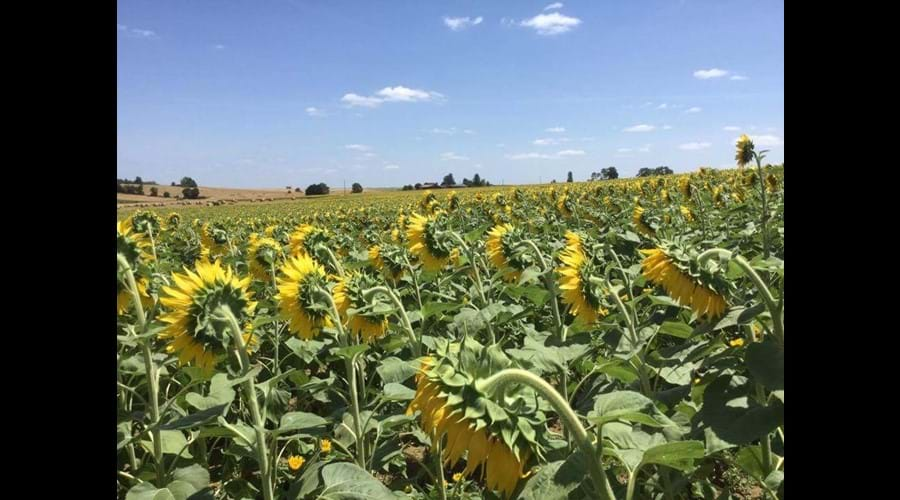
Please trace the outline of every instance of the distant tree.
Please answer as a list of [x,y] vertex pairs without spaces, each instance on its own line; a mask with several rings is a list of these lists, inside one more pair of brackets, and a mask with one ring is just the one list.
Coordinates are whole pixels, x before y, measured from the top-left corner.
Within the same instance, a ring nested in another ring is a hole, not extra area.
[[644,167],[639,169],[638,174],[637,172],[636,177],[644,177],[653,175],[655,169],[647,168],[648,167]]
[[452,186],[456,184],[456,182],[452,173],[449,173],[443,177],[443,181],[441,183],[442,186]]
[[125,192],[125,188],[121,180],[117,178],[116,185],[116,191],[117,193],[121,193]]
[[182,194],[184,199],[195,199],[199,198],[199,188],[195,187],[184,187],[182,190]]
[[172,187],[175,187],[176,186],[176,182],[174,181],[172,181],[171,184]]
[[552,179],[551,182],[551,184],[554,184],[558,182],[554,179]]
[[572,183],[573,181],[573,175],[571,171],[569,171],[567,177],[567,183]]
[[158,188],[154,186],[150,188],[150,196],[154,197],[158,196]]
[[672,169],[667,166],[661,166],[654,169],[654,175],[670,175],[674,173]]
[[478,187],[483,186],[483,182],[479,174],[477,172],[472,179],[472,184],[474,187]]
[[140,176],[136,176],[134,182],[136,184],[142,185],[143,183],[143,182]]
[[414,190],[414,187],[411,185],[404,185],[402,188],[403,192],[404,191]]
[[422,188],[422,184],[420,183],[416,183],[415,186],[414,186],[416,190],[418,190]]
[[617,179],[619,176],[616,167],[612,166],[610,167],[601,169],[599,177],[600,179],[607,180]]
[[363,191],[363,187],[357,182],[356,182],[352,184],[351,194],[352,193],[362,193]]
[[170,198],[171,195],[170,194],[168,191],[166,191],[163,193],[163,197],[166,198]]
[[313,195],[325,195],[330,193],[330,188],[324,183],[320,183],[318,184],[312,184],[307,187],[304,194],[308,196]]
[[192,178],[188,177],[183,177],[180,182],[180,187],[188,188],[188,187],[192,188],[196,188],[197,184]]
[[294,192],[300,192],[302,191],[300,187],[296,187],[294,190]]
[[471,187],[473,183],[472,181],[467,178],[464,178],[463,181],[463,185],[467,187]]

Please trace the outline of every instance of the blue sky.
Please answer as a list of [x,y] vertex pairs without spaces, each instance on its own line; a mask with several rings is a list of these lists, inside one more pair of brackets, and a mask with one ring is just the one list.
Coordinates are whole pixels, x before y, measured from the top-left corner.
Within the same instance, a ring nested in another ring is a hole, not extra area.
[[166,184],[187,175],[208,186],[251,187],[303,186],[323,181],[334,187],[355,182],[374,187],[433,181],[452,171],[458,182],[477,173],[497,184],[564,181],[568,170],[580,181],[604,167],[616,166],[621,176],[632,176],[640,167],[671,166],[676,172],[733,165],[733,142],[742,132],[751,135],[774,163],[784,160],[784,1],[749,0],[469,1],[230,0],[220,1],[119,0],[117,16],[117,176],[139,176]]

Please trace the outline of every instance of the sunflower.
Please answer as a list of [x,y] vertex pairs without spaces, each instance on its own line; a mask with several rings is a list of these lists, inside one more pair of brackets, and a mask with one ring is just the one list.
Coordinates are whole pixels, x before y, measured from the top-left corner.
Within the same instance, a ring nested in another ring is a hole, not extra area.
[[152,261],[153,257],[151,249],[151,244],[146,234],[135,231],[131,219],[129,218],[117,222],[117,234],[116,239],[117,253],[122,254],[133,269],[140,263]]
[[642,262],[643,276],[654,283],[663,286],[668,294],[682,305],[689,306],[698,317],[716,318],[722,315],[726,307],[725,299],[715,291],[702,283],[698,283],[696,278],[681,269],[673,258],[660,248],[639,251],[646,256]]
[[589,281],[592,269],[591,259],[586,255],[581,237],[572,231],[567,231],[566,236],[567,244],[560,256],[562,264],[557,270],[560,274],[559,287],[562,292],[563,302],[568,305],[570,314],[588,325],[595,323],[598,319],[608,313],[601,305],[598,291]]
[[692,195],[692,187],[689,176],[684,176],[679,179],[678,184],[678,189],[681,194],[686,200],[690,200]]
[[778,182],[776,176],[770,172],[765,179],[766,188],[768,192],[773,193],[777,190],[778,186]]
[[504,272],[504,279],[511,282],[516,282],[521,277],[521,273],[528,267],[529,263],[525,261],[522,255],[515,252],[515,245],[522,240],[521,233],[509,223],[498,225],[491,229],[485,247],[490,261],[497,269]]
[[741,135],[736,144],[736,150],[735,159],[739,168],[742,168],[752,160],[754,151],[754,145],[750,138],[745,134]]
[[290,236],[290,247],[292,255],[296,255],[307,254],[316,257],[314,250],[317,244],[322,243],[327,244],[330,236],[327,230],[318,228],[309,224],[301,224]]
[[305,461],[304,457],[297,455],[291,455],[288,459],[288,466],[291,471],[296,471],[300,469],[304,465]]
[[272,268],[278,257],[282,252],[282,247],[278,242],[269,237],[252,237],[248,249],[248,254],[249,268],[252,275],[257,279],[261,281],[270,281],[272,278],[271,274]]
[[397,257],[401,250],[392,245],[379,246],[381,245],[374,245],[368,249],[369,260],[373,267],[384,274],[395,283],[399,280],[403,273],[403,269],[402,264]]
[[[121,315],[125,313],[131,303],[132,295],[125,283],[121,279],[117,281],[117,315]],[[135,281],[139,294],[142,305],[145,311],[153,305],[153,302],[147,291],[147,279],[141,278]]]
[[160,298],[161,304],[170,310],[161,316],[160,320],[167,325],[158,337],[169,340],[166,350],[170,353],[176,353],[181,364],[195,364],[206,374],[211,373],[218,360],[226,356],[232,340],[226,326],[213,317],[218,306],[228,306],[240,324],[245,326],[243,340],[248,349],[255,343],[249,321],[257,305],[252,299],[252,292],[248,290],[251,278],[238,278],[230,267],[224,268],[218,260],[213,263],[198,262],[194,271],[185,267],[185,274],[173,273],[171,277],[176,286],[161,288],[166,296]]
[[[511,496],[520,480],[530,475],[525,466],[534,452],[540,455],[546,439],[545,416],[533,403],[534,393],[525,387],[516,394],[508,394],[497,402],[478,390],[477,377],[485,376],[512,364],[498,348],[485,348],[469,339],[460,346],[458,357],[452,357],[449,344],[445,344],[445,355],[437,354],[438,358],[424,358],[416,377],[417,387],[416,394],[405,413],[412,416],[419,410],[421,427],[432,439],[432,444],[446,439],[441,457],[446,465],[452,468],[465,456],[466,465],[457,481],[478,471],[488,489],[499,491],[507,498]],[[533,430],[527,437],[519,429],[525,427]],[[452,386],[444,381],[453,380]]]
[[433,216],[427,218],[415,213],[410,216],[406,234],[409,241],[409,251],[421,261],[426,271],[439,271],[451,261],[456,259],[458,255],[458,250],[454,248],[449,248],[442,242],[437,242],[437,218]]
[[179,214],[175,212],[172,212],[167,215],[166,223],[169,228],[177,228],[179,224],[181,219]]
[[282,276],[277,279],[277,287],[279,291],[276,297],[282,317],[290,322],[290,330],[308,340],[317,336],[321,329],[332,325],[331,319],[325,310],[316,307],[320,302],[318,295],[318,290],[325,290],[326,276],[325,269],[310,257],[306,253],[289,258],[280,269]]
[[680,211],[685,220],[690,223],[690,222],[694,222],[695,218],[693,213],[689,207],[684,205],[680,205]]
[[563,194],[557,199],[556,206],[558,212],[565,217],[571,217],[573,213],[574,202],[567,194]]
[[[375,281],[360,273],[353,273],[338,282],[334,289],[334,299],[338,311],[351,333],[361,337],[366,342],[370,342],[385,335],[388,327],[387,315],[374,313],[370,311],[362,312],[361,309],[365,308],[370,304],[364,299],[362,291],[378,285]],[[354,311],[351,315],[350,310]]]
[[640,233],[650,236],[654,236],[655,232],[647,223],[645,216],[644,218],[645,209],[639,204],[635,206],[632,216],[632,220],[634,224]]
[[229,243],[227,232],[223,228],[216,225],[211,226],[206,222],[201,228],[201,254],[206,257],[213,259],[226,254],[228,249]]
[[459,206],[459,199],[456,191],[454,190],[449,193],[447,197],[448,207],[448,211],[452,211],[456,210]]

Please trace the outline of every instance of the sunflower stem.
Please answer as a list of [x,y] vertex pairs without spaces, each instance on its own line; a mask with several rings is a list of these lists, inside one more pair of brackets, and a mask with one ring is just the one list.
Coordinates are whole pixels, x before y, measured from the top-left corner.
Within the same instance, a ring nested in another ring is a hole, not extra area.
[[614,500],[615,497],[596,450],[579,418],[566,401],[551,385],[537,375],[522,369],[506,369],[486,379],[476,381],[476,387],[479,391],[490,394],[495,394],[509,384],[518,383],[529,386],[546,399],[556,411],[565,427],[570,430],[577,444],[588,460],[590,474],[597,488],[599,496],[602,500]]
[[[484,291],[478,266],[475,260],[475,256],[470,246],[466,244],[462,237],[453,231],[448,231],[449,236],[458,242],[467,256],[474,273],[474,281],[482,303],[482,307],[487,307],[488,303]],[[490,322],[487,322],[486,324],[490,337],[491,343],[496,345],[496,337],[494,331]]]
[[764,182],[762,164],[761,166],[762,157],[754,151],[754,157],[756,161],[758,169],[758,177],[763,207],[763,211],[761,223],[763,232],[764,258],[768,260],[769,254],[769,242],[767,226],[767,222],[769,217],[765,183]]
[[527,238],[521,242],[526,244],[534,250],[540,262],[544,272],[542,278],[545,287],[550,294],[551,300],[551,308],[556,328],[556,332],[561,342],[565,343],[566,337],[566,332],[562,322],[554,280],[552,278],[552,268],[550,268],[543,254],[537,246],[535,242]]
[[[276,376],[281,374],[279,351],[280,339],[280,328],[277,319],[274,324],[275,325],[274,332],[275,337],[274,340],[274,365],[275,363],[274,371]],[[272,278],[272,283],[274,287],[274,293],[277,294],[278,290],[274,260],[270,263],[270,267]]]
[[[364,442],[362,433],[356,373],[356,366],[352,359],[345,359],[345,366],[347,374],[347,379],[349,386],[351,409],[354,421],[354,430],[356,441],[357,451],[356,462],[361,468],[365,469],[365,455]],[[342,325],[341,318],[331,294],[319,287],[318,292],[329,304],[329,310],[338,331],[339,341],[345,347],[350,345],[350,340],[349,336],[345,331]]]
[[[157,486],[163,488],[165,481],[165,469],[163,461],[163,457],[161,431],[159,426],[160,416],[158,399],[159,391],[159,382],[157,369],[153,360],[150,346],[151,340],[143,337],[140,341],[148,382],[151,423],[153,442],[153,452],[156,466]],[[129,290],[132,296],[132,302],[135,309],[135,315],[138,322],[139,336],[146,332],[146,321],[139,291],[135,280],[133,271],[126,258],[121,254],[117,254],[117,261],[119,266],[124,272]]]
[[[242,384],[244,391],[244,398],[250,410],[252,421],[256,436],[256,443],[255,448],[259,465],[263,492],[265,500],[274,500],[273,489],[268,458],[268,453],[266,443],[266,434],[259,407],[258,399],[256,395],[255,382],[253,377],[249,377]],[[216,311],[225,318],[230,329],[235,350],[241,365],[242,376],[246,376],[250,370],[250,361],[246,346],[244,342],[242,332],[237,320],[229,306],[221,305]]]
[[441,455],[442,457],[442,452],[441,439],[437,439],[435,445],[435,466],[438,472],[436,480],[439,493],[439,498],[442,500],[447,500],[446,490],[445,485],[444,470]]
[[363,295],[368,301],[375,293],[381,293],[388,296],[398,310],[401,321],[411,341],[411,348],[415,357],[421,356],[421,342],[417,337],[412,327],[406,311],[401,301],[392,290],[384,286],[377,286],[363,291]]
[[332,251],[324,245],[321,244],[316,247],[317,250],[323,250],[329,257],[329,259],[340,277],[344,278],[345,275],[344,270],[339,261]]

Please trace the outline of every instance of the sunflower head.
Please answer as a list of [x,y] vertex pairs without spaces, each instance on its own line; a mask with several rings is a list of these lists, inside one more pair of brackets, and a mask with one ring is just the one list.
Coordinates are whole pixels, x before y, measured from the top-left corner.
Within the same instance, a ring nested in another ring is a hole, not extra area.
[[514,366],[498,346],[486,347],[468,338],[461,343],[452,343],[442,339],[437,342],[437,354],[423,360],[420,372],[416,375],[417,393],[407,410],[408,416],[420,412],[421,427],[434,441],[446,439],[441,458],[451,467],[465,457],[466,466],[461,475],[471,476],[478,470],[488,489],[499,491],[509,499],[520,479],[530,475],[530,467],[525,469],[531,457],[541,457],[548,444],[548,433],[546,426],[545,405],[529,387],[513,386],[504,390],[504,394],[487,394],[481,390],[478,382],[505,368]]
[[380,301],[380,296],[376,295],[367,301],[362,292],[379,285],[377,281],[364,273],[351,273],[339,281],[334,290],[334,300],[342,320],[347,326],[351,333],[362,338],[366,342],[370,342],[385,335],[388,325],[387,314],[394,309],[391,305]]
[[276,298],[281,316],[288,321],[290,330],[304,339],[311,339],[318,335],[323,327],[330,327],[332,323],[326,304],[321,296],[322,290],[326,290],[327,280],[325,269],[306,253],[289,257],[279,271],[281,275],[277,280],[278,293]]
[[219,256],[223,256],[227,253],[229,244],[228,233],[223,225],[216,223],[210,224],[205,222],[201,229],[201,253],[202,253],[213,259]]
[[777,178],[774,174],[770,173],[765,177],[766,190],[771,193],[774,193],[778,188],[778,182]]
[[443,220],[439,215],[426,217],[414,213],[409,219],[406,233],[409,244],[409,251],[421,261],[426,271],[439,271],[458,256],[458,249],[452,247],[446,239],[439,240],[438,233],[442,228]]
[[692,187],[689,176],[686,175],[681,177],[678,181],[678,189],[682,196],[685,200],[690,200],[692,195]]
[[586,325],[591,325],[608,313],[600,301],[606,293],[599,286],[590,282],[590,276],[602,274],[601,270],[596,266],[592,251],[586,248],[584,237],[569,230],[566,234],[566,246],[560,255],[561,266],[556,270],[559,274],[559,287],[562,293],[563,302],[567,305],[570,314]]
[[504,272],[504,279],[511,282],[518,281],[523,271],[532,264],[530,255],[516,248],[525,239],[521,230],[509,224],[500,224],[490,229],[485,247],[490,261],[497,269]]
[[557,199],[556,204],[557,211],[564,217],[571,217],[574,212],[575,200],[571,198],[568,194],[563,194]]
[[[122,315],[129,309],[133,296],[122,278],[117,281],[117,315]],[[148,292],[148,281],[144,278],[139,278],[135,280],[142,306],[146,310],[153,306],[153,301]]]
[[291,455],[288,459],[288,466],[291,471],[296,471],[300,469],[304,465],[305,461],[304,457],[297,455]]
[[680,207],[680,211],[684,219],[689,223],[694,222],[695,218],[693,213],[689,206],[681,205]]
[[399,280],[403,273],[403,269],[405,253],[403,248],[389,244],[370,246],[368,253],[370,262],[374,268],[382,273],[395,283]]
[[152,230],[152,234],[155,238],[159,234],[162,226],[162,220],[156,213],[149,211],[141,211],[136,213],[131,217],[134,230],[140,233],[150,233]]
[[454,190],[449,193],[447,198],[448,208],[451,212],[455,210],[459,207],[459,199],[456,191]]
[[682,305],[690,307],[696,316],[711,319],[720,318],[726,309],[725,292],[728,288],[728,283],[722,279],[716,263],[712,260],[708,261],[706,267],[702,267],[698,264],[696,251],[690,246],[683,246],[673,242],[664,242],[657,248],[640,251],[646,256],[642,262],[643,276],[656,285],[663,287],[668,295]]
[[131,217],[117,222],[117,232],[116,239],[117,253],[122,254],[133,269],[137,268],[139,264],[148,262],[153,260],[150,238],[144,233],[135,231]]
[[438,205],[437,201],[436,196],[431,190],[426,190],[423,195],[419,202],[419,206],[425,213],[433,214]]
[[168,341],[167,352],[176,353],[181,364],[194,364],[208,374],[219,360],[227,355],[232,339],[227,324],[219,319],[217,311],[220,306],[227,306],[244,329],[244,342],[248,347],[254,343],[250,328],[250,320],[256,308],[256,302],[252,300],[252,292],[248,290],[250,277],[239,279],[228,266],[224,268],[218,260],[212,263],[198,262],[194,270],[185,268],[185,274],[173,273],[171,277],[175,286],[161,288],[165,295],[159,300],[167,310],[159,319],[166,325],[159,337]]
[[[316,252],[317,245],[321,244],[328,245],[331,241],[331,235],[329,231],[309,224],[301,224],[290,236],[290,248],[292,255],[299,255],[304,254],[319,258]],[[318,259],[324,261],[327,259]]]
[[249,268],[252,275],[258,280],[271,282],[272,278],[272,268],[277,262],[282,254],[282,248],[280,244],[270,237],[252,237],[248,249],[248,254]]
[[645,209],[639,204],[636,204],[632,214],[632,221],[639,232],[648,236],[652,236],[655,235],[655,230],[650,226],[649,221],[645,213]]
[[754,151],[754,145],[749,136],[742,134],[736,144],[736,152],[735,157],[738,167],[742,168],[752,160]]

